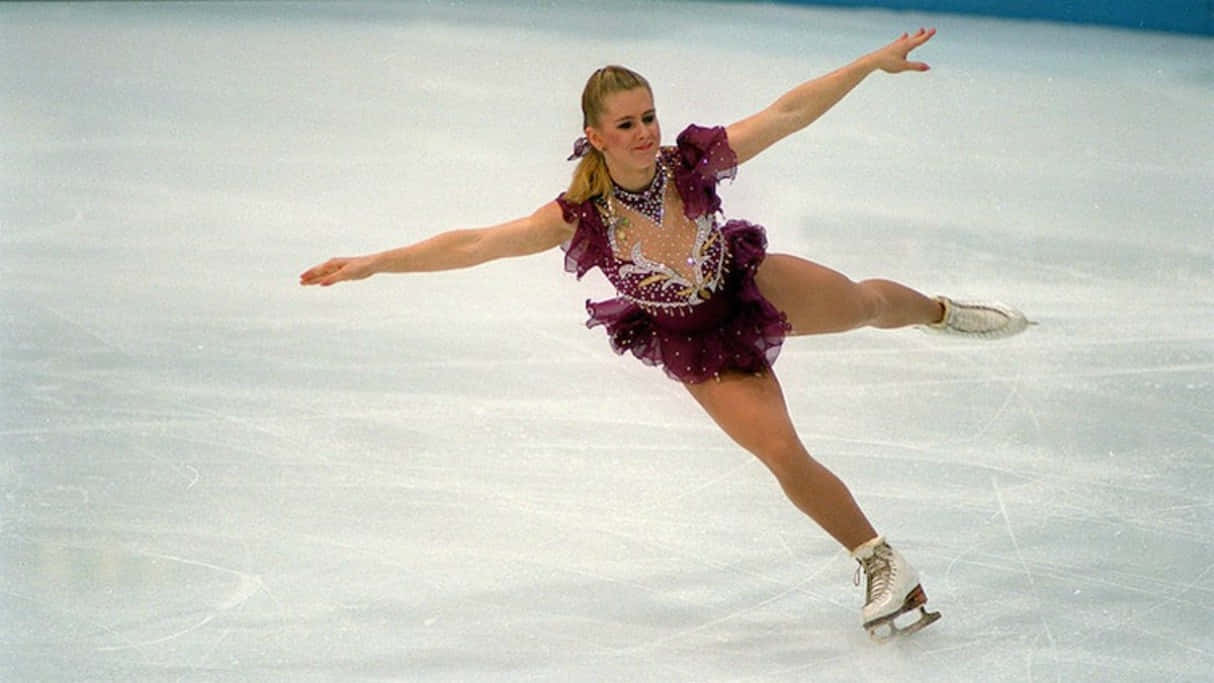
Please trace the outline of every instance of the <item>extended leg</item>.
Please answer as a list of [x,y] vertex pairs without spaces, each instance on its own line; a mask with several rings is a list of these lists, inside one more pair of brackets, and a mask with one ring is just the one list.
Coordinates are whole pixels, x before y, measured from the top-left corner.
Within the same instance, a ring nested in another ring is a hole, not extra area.
[[835,271],[810,261],[785,254],[769,254],[756,273],[756,281],[764,297],[787,316],[794,335],[802,335],[840,332],[866,326],[889,328],[918,325],[930,331],[973,338],[996,339],[1018,334],[1032,324],[1018,309],[997,302],[957,301],[943,297],[930,298],[900,283],[882,279],[873,279],[855,282]]
[[763,295],[778,309],[784,312],[797,335],[840,332],[866,326],[893,328],[911,325],[927,325],[939,322],[945,313],[941,303],[899,283],[882,279],[874,279],[855,282],[838,272],[808,260],[785,254],[769,254],[756,273],[756,281]]
[[847,549],[854,549],[877,535],[842,481],[810,456],[797,435],[790,419],[782,391],[773,373],[768,372],[759,376],[737,373],[722,375],[720,380],[686,385],[693,396],[724,431],[740,445],[760,459],[776,477],[789,499]]

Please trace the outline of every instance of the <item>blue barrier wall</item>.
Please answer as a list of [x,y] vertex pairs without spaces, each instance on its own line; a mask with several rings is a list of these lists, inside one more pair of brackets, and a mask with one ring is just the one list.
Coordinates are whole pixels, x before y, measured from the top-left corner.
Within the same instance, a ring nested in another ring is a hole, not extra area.
[[1173,31],[1214,36],[1214,0],[784,0],[798,4],[806,4],[915,10],[939,12],[955,12],[1019,18],[1052,20],[1110,25],[1143,29]]

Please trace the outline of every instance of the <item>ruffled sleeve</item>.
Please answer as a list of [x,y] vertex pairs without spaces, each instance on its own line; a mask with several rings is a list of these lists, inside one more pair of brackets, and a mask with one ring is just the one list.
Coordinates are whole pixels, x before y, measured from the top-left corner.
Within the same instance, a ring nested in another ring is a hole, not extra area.
[[732,179],[736,176],[737,156],[729,145],[724,127],[703,127],[692,124],[680,133],[676,141],[674,171],[676,184],[684,203],[686,216],[693,219],[720,210],[721,203],[715,188],[721,179]]
[[563,193],[555,199],[561,208],[566,222],[577,222],[577,227],[572,237],[560,246],[565,253],[565,271],[576,274],[579,280],[590,270],[595,267],[602,267],[609,254],[609,248],[602,230],[600,217],[592,202],[573,203],[566,200]]

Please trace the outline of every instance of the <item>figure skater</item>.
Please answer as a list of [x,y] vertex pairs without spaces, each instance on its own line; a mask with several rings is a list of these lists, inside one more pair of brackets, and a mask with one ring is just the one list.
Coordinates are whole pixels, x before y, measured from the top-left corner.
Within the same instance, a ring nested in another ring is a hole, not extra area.
[[[598,267],[616,288],[619,297],[587,304],[589,327],[603,326],[616,353],[628,352],[680,382],[724,432],[766,464],[793,503],[847,549],[863,569],[867,580],[862,625],[877,640],[917,631],[940,617],[926,610],[926,597],[913,567],[877,533],[840,479],[810,456],[794,429],[773,366],[785,336],[840,332],[866,326],[892,329],[916,324],[930,330],[989,338],[1015,334],[1028,325],[1022,313],[1003,305],[956,302],[943,297],[930,298],[903,285],[882,278],[857,282],[823,266],[789,254],[767,254],[764,228],[742,220],[723,220],[716,185],[766,148],[815,121],[873,72],[928,71],[927,63],[908,61],[909,53],[932,38],[936,30],[919,29],[831,73],[795,87],[763,110],[724,128],[691,126],[681,132],[674,147],[664,147],[650,84],[638,74],[620,66],[607,66],[592,73],[582,93],[583,130],[570,159],[581,158],[568,190],[527,217],[489,227],[445,232],[410,246],[358,257],[334,258],[301,274],[301,284],[327,286],[387,272],[422,272],[469,267],[495,259],[533,254],[562,246],[566,269],[579,277]],[[894,618],[918,609],[917,620],[901,628]]]

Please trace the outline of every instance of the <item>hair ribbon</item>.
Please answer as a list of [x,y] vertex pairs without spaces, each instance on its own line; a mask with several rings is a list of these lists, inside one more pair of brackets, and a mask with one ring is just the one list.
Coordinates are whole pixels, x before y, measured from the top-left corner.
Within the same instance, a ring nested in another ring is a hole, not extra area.
[[574,143],[572,155],[567,158],[567,162],[584,156],[589,152],[590,144],[586,136],[578,138]]

